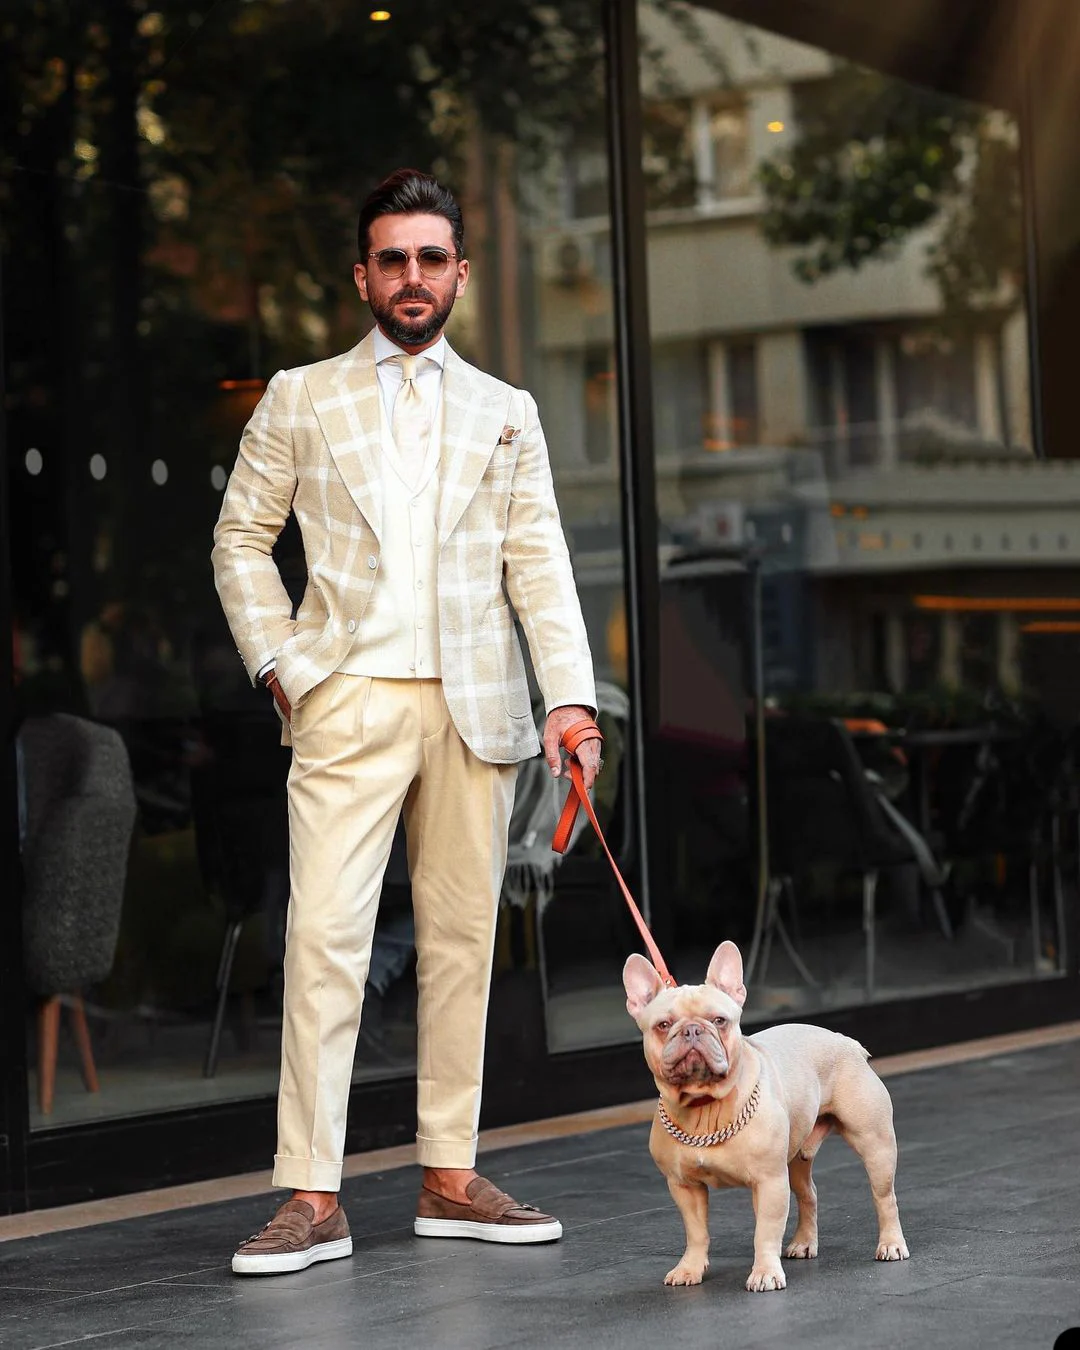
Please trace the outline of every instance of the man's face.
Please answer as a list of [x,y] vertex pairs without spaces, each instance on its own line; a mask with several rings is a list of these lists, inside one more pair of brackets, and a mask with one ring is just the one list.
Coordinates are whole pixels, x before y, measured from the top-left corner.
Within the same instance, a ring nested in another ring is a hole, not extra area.
[[[390,339],[409,352],[417,352],[431,345],[438,339],[456,300],[465,293],[470,267],[466,260],[456,258],[451,225],[443,216],[390,214],[378,217],[370,227],[368,253],[375,254],[387,249],[400,249],[409,256],[405,271],[400,277],[392,278],[383,275],[376,257],[370,256],[359,261],[354,268],[354,279],[361,298],[368,303],[379,326]],[[442,248],[451,257],[442,276],[433,278],[423,275],[417,256],[424,248]]]

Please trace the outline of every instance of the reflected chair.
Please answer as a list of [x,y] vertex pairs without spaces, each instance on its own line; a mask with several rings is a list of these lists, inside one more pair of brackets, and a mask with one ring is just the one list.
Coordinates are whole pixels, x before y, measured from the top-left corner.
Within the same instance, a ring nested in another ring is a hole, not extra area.
[[[779,896],[785,892],[794,910],[798,881],[814,868],[827,867],[838,872],[855,872],[861,877],[865,996],[870,1000],[875,993],[877,901],[879,877],[884,869],[920,861],[907,836],[896,829],[886,814],[874,784],[867,776],[848,731],[840,721],[784,715],[767,721],[765,737],[767,824],[772,900],[765,940],[768,944],[779,917]],[[769,948],[766,944],[757,978],[762,978]]]
[[[1049,871],[1058,961],[1063,962],[1066,927],[1062,827],[1076,797],[1075,768],[1068,738],[1036,720],[988,726],[984,737],[972,749],[963,747],[942,756],[938,776],[939,818],[950,856],[959,862],[978,863],[996,859],[1004,867],[1007,859],[1020,863],[1026,875],[1026,903],[1031,935],[1031,961],[1036,974],[1043,967],[1042,878]],[[1015,959],[1016,940],[991,917],[977,921],[981,932],[1000,943],[1010,961]]]
[[114,962],[136,806],[129,759],[123,742],[117,731],[65,713],[27,718],[17,735],[27,816],[22,865],[25,877],[24,958],[28,986],[44,999],[39,1012],[39,1104],[43,1115],[52,1112],[62,1003],[68,1004],[87,1091],[96,1092],[99,1086],[82,996],[84,989],[108,977]]

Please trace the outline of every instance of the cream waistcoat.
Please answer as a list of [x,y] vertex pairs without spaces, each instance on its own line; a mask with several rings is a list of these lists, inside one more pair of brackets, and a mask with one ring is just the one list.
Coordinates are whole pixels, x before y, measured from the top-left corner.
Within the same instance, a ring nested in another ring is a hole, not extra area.
[[426,455],[417,483],[411,485],[396,449],[380,399],[382,446],[383,537],[379,566],[369,601],[353,632],[353,646],[338,668],[341,673],[384,678],[440,678],[441,670],[436,584],[438,547],[437,524],[442,417],[441,399],[433,421]]

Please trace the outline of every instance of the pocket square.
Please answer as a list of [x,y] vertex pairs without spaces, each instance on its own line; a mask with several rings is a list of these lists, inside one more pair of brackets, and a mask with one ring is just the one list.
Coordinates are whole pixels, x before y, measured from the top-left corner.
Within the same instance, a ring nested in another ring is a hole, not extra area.
[[506,425],[502,430],[499,440],[499,444],[512,444],[521,434],[520,429],[514,427],[510,425]]

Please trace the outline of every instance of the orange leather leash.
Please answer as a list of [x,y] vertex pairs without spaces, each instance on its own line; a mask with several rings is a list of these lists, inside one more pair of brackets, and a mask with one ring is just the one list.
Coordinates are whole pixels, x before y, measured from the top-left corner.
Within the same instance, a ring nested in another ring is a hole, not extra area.
[[571,784],[569,793],[552,841],[553,851],[562,854],[568,848],[579,809],[583,808],[598,837],[653,964],[665,986],[672,987],[676,985],[620,871],[606,840],[585,787],[581,765],[576,756],[576,750],[585,740],[596,739],[603,741],[603,736],[594,720],[586,719],[572,725],[564,732],[561,743],[570,757]]

